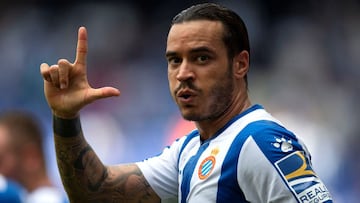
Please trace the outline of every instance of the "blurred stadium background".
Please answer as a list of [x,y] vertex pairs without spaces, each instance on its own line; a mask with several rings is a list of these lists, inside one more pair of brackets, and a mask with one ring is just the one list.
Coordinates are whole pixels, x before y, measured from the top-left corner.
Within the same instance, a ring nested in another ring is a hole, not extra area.
[[[203,2],[190,0],[178,1],[173,0],[133,1],[128,0],[118,1],[42,1],[30,0],[25,2],[13,1],[0,3],[0,110],[15,108],[30,110],[40,117],[46,130],[49,171],[55,183],[61,186],[56,166],[51,129],[51,114],[43,95],[43,83],[39,71],[39,66],[43,61],[53,65],[60,58],[74,59],[78,26],[87,26],[89,38],[88,70],[89,80],[94,87],[107,86],[115,86],[121,90],[122,96],[96,102],[82,110],[83,127],[89,141],[106,164],[137,161],[157,154],[168,144],[180,134],[186,133],[192,124],[182,121],[176,107],[169,94],[167,80],[167,67],[164,54],[168,29],[172,17],[180,11],[192,4]],[[251,69],[249,75],[249,89],[253,103],[261,103],[274,115],[304,140],[312,153],[315,169],[326,184],[338,203],[358,202],[360,191],[360,136],[359,114],[360,84],[360,2],[355,0],[338,1],[334,0],[306,0],[302,1],[286,0],[221,0],[213,1],[229,7],[238,12],[248,26],[251,43]]]

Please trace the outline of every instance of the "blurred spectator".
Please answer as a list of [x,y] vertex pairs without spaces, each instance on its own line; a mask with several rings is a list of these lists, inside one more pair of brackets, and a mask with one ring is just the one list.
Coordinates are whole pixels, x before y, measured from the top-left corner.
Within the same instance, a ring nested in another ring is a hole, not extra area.
[[29,113],[20,111],[10,111],[0,114],[0,142],[1,146],[0,157],[0,173],[16,181],[26,189],[27,193],[25,196],[25,203],[63,203],[67,201],[63,193],[53,185],[47,174],[45,160],[43,150],[43,137],[40,125],[35,116]]
[[19,186],[14,182],[8,179],[0,174],[0,202],[3,203],[21,203],[23,202],[22,193],[23,195],[21,187]]

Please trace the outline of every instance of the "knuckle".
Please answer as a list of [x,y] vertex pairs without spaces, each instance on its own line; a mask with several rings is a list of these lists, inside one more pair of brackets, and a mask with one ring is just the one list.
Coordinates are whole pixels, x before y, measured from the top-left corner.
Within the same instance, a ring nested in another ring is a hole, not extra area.
[[58,67],[56,66],[51,66],[49,70],[50,74],[54,74],[58,72]]
[[58,62],[59,65],[63,65],[67,64],[67,60],[65,59],[59,59]]

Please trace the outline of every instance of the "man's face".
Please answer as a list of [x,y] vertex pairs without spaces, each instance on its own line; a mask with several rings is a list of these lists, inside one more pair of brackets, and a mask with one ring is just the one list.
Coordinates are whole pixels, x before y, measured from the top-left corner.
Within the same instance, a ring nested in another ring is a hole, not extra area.
[[226,48],[223,42],[223,25],[219,21],[196,20],[173,25],[168,33],[166,56],[168,63],[168,77],[170,90],[173,98],[177,104],[183,117],[188,120],[199,121],[219,118],[225,112],[230,105],[233,99],[234,80],[232,74],[232,64],[229,62]]

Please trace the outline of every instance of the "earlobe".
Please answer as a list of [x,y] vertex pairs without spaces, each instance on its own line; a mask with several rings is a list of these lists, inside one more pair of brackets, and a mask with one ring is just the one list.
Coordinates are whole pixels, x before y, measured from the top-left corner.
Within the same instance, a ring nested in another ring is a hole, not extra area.
[[233,62],[233,66],[234,76],[239,79],[242,78],[244,78],[247,73],[249,69],[249,55],[248,51],[244,50],[243,50],[235,56]]

